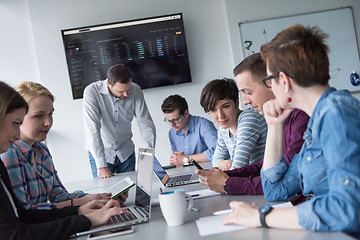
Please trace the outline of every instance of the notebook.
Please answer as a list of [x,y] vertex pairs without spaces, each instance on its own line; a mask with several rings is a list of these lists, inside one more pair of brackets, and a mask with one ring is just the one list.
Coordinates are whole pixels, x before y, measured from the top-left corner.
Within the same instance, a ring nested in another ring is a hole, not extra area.
[[199,181],[198,175],[195,173],[188,173],[180,175],[172,176],[170,177],[157,159],[158,158],[154,157],[154,163],[153,170],[155,174],[163,184],[166,187],[170,187],[184,185],[196,183],[200,182]]
[[109,221],[108,224],[104,225],[82,232],[75,234],[76,237],[86,235],[97,232],[138,224],[146,222],[150,220],[151,206],[152,177],[153,162],[152,160],[154,157],[154,149],[143,148],[139,148],[137,164],[136,192],[135,199],[135,205],[125,207],[123,208],[132,213],[132,215],[121,214],[113,216]]

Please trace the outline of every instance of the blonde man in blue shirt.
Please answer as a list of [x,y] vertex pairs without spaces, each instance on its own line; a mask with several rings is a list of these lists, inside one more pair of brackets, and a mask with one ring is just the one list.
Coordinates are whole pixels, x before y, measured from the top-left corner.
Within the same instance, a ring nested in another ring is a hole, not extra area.
[[178,166],[183,165],[191,164],[190,159],[194,159],[198,162],[212,161],[213,154],[216,146],[217,138],[217,130],[212,122],[204,118],[198,116],[194,116],[189,113],[188,105],[185,99],[179,95],[171,95],[164,100],[161,108],[165,116],[164,121],[173,127],[169,130],[169,139],[173,153],[170,158],[170,164],[174,164]]
[[149,112],[140,87],[131,81],[131,76],[129,71],[124,64],[118,64],[111,67],[107,73],[107,79],[102,81],[92,83],[85,88],[83,98],[83,112],[86,142],[86,148],[89,152],[89,156],[93,177],[97,177],[105,178],[110,177],[116,173],[131,171],[135,171],[135,159],[134,144],[131,139],[132,138],[131,123],[135,115],[144,142],[146,147],[155,148],[156,133],[155,126]]

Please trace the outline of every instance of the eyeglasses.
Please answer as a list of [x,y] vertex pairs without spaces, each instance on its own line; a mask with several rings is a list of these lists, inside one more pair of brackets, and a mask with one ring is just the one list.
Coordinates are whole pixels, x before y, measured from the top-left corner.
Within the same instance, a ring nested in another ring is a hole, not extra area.
[[267,76],[263,78],[262,77],[262,81],[267,88],[271,88],[271,81],[273,78],[277,78],[279,77],[274,75],[271,75]]
[[[263,78],[262,77],[262,81],[267,88],[271,88],[271,82],[272,82],[271,80],[275,78],[278,78],[279,76],[280,75],[275,76],[277,75],[271,75],[267,76]],[[295,79],[295,76],[293,74],[289,74],[283,71],[281,72],[283,72],[288,76],[294,79]]]
[[164,117],[164,122],[170,124],[178,124],[179,123],[179,119],[184,115],[180,115],[177,119],[169,120],[165,118]]

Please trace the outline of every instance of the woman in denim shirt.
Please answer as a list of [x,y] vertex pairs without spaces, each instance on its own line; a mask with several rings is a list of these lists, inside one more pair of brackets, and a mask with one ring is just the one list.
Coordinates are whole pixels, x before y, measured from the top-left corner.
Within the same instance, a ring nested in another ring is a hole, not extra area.
[[[296,207],[274,210],[268,206],[264,206],[259,209],[242,202],[231,202],[230,207],[235,211],[224,220],[224,224],[233,223],[255,227],[268,227],[294,229],[307,229],[313,231],[330,231],[359,232],[360,226],[360,102],[351,96],[347,90],[337,90],[329,86],[329,72],[328,47],[323,40],[328,36],[316,27],[305,27],[301,25],[296,25],[282,31],[271,42],[261,46],[261,54],[267,65],[268,76],[263,79],[264,83],[271,86],[276,99],[265,103],[264,108],[265,117],[268,125],[268,132],[263,166],[261,174],[265,198],[269,201],[287,200],[300,190],[310,199]],[[304,135],[304,143],[300,153],[295,155],[289,167],[282,156],[282,124],[294,107],[302,110],[310,116],[308,127]]]

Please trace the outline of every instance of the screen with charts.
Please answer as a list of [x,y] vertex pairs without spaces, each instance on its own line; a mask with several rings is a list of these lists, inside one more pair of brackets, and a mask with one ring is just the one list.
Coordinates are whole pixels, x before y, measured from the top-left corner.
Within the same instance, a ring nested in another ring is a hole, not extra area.
[[82,98],[84,88],[90,83],[106,79],[106,74],[109,67],[118,63],[124,63],[129,69],[131,73],[132,81],[138,84],[143,89],[177,84],[191,82],[191,78],[183,22],[183,18],[181,13],[170,15],[113,23],[61,30],[62,34],[69,76],[71,84],[73,97],[75,99]]

